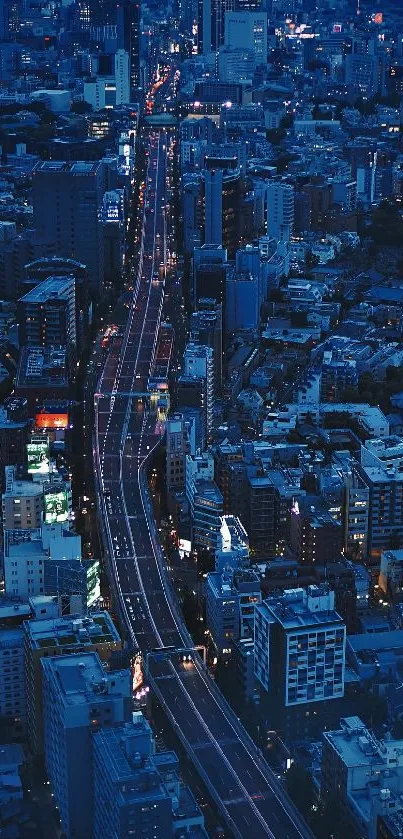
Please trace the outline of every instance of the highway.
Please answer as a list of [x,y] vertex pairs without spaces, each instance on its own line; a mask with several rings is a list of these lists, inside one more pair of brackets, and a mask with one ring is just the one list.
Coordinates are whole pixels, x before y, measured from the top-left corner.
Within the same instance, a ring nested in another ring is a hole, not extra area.
[[285,795],[279,783],[227,704],[196,653],[184,662],[182,655],[149,655],[158,647],[188,648],[191,644],[163,565],[164,559],[152,513],[146,485],[145,464],[160,441],[160,426],[145,396],[149,378],[154,373],[165,281],[163,266],[166,259],[166,233],[165,200],[167,183],[169,136],[163,131],[150,131],[148,138],[149,152],[143,227],[139,255],[139,265],[125,334],[113,343],[106,359],[95,397],[94,461],[99,513],[112,578],[124,622],[133,642],[147,658],[149,684],[162,704],[169,719],[234,836],[251,839],[267,836],[279,839],[311,839],[311,834]]

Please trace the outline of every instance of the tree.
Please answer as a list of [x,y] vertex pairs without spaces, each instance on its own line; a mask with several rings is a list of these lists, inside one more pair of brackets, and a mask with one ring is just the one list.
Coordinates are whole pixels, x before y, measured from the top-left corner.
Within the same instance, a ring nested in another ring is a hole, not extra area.
[[395,202],[384,200],[374,210],[372,214],[371,224],[368,229],[369,234],[377,246],[401,246],[403,239],[403,219],[400,213],[398,205]]
[[92,110],[92,106],[88,102],[82,101],[77,101],[72,103],[71,107],[71,111],[76,114],[89,114]]
[[310,773],[301,764],[294,762],[287,771],[286,776],[286,782],[287,792],[297,808],[305,817],[311,812],[313,801],[313,785]]

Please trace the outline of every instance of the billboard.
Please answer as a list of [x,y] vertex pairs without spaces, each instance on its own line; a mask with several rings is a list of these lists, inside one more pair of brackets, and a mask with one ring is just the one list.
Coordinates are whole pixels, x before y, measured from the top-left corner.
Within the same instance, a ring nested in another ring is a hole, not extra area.
[[49,474],[50,469],[49,448],[49,441],[47,437],[41,438],[32,438],[32,442],[28,443],[27,446],[28,473],[33,474]]
[[100,582],[100,564],[97,559],[86,564],[87,570],[86,574],[87,578],[87,607],[89,608],[100,599],[101,595]]
[[138,653],[134,658],[132,662],[132,682],[133,692],[136,696],[136,692],[140,691],[143,686],[144,682],[143,665],[143,661],[141,653]]
[[44,412],[36,415],[35,422],[37,428],[44,429],[68,429],[68,413],[48,413]]
[[58,491],[45,494],[44,500],[45,508],[45,523],[50,524],[57,522],[64,522],[68,520],[68,513],[69,515],[67,492],[63,490]]

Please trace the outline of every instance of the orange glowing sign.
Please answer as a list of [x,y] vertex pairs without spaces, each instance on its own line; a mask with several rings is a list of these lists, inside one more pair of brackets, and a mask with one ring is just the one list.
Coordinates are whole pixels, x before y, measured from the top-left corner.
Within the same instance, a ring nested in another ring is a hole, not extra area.
[[41,413],[36,415],[35,423],[37,428],[48,429],[54,428],[55,429],[64,429],[68,428],[68,414]]
[[382,12],[378,12],[372,15],[372,20],[374,23],[379,25],[383,23],[383,14]]

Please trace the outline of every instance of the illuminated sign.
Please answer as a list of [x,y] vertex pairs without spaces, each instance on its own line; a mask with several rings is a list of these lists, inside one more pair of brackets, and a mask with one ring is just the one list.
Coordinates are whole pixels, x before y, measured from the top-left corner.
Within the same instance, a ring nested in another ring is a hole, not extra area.
[[141,653],[138,653],[133,660],[132,665],[132,685],[133,693],[136,699],[144,684],[143,659]]
[[60,414],[48,413],[41,413],[36,415],[35,421],[37,428],[48,429],[64,429],[68,428],[68,414],[64,413]]
[[45,523],[50,524],[57,522],[66,522],[68,518],[68,500],[66,491],[61,491],[45,494],[44,500],[45,508]]
[[49,441],[47,437],[41,438],[32,438],[32,442],[28,443],[27,446],[28,473],[33,474],[48,474],[50,470],[49,449]]
[[342,31],[342,24],[338,23],[335,23],[333,26],[333,34],[340,34]]
[[179,539],[178,549],[179,551],[180,557],[183,558],[190,555],[192,548],[191,543],[189,540],[183,539]]
[[383,23],[383,13],[381,12],[377,12],[372,15],[371,19],[373,23],[380,25]]
[[100,581],[100,564],[98,560],[91,561],[87,565],[87,607],[90,607],[99,600],[101,596]]

